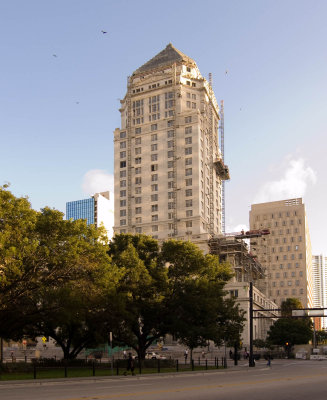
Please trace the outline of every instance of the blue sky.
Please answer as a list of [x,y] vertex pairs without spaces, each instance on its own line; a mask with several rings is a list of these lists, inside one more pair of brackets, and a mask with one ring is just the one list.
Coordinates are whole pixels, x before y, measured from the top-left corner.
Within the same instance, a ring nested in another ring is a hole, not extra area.
[[326,67],[327,55],[327,2],[294,0],[165,1],[61,0],[5,0],[0,3],[0,47],[1,53],[0,100],[0,183],[9,182],[15,195],[28,195],[34,208],[38,209],[46,205],[65,211],[65,202],[87,197],[88,185],[84,174],[101,169],[103,178],[111,184],[113,171],[113,130],[120,126],[119,101],[125,94],[127,76],[165,47],[169,42],[196,61],[203,75],[213,74],[213,84],[217,99],[225,101],[225,160],[231,170],[231,180],[226,185],[226,224],[229,231],[248,224],[248,214],[251,204],[257,201],[269,201],[302,196],[306,205],[314,254],[327,253],[326,227],[327,219],[325,209],[327,189],[326,180],[326,127],[327,89]]

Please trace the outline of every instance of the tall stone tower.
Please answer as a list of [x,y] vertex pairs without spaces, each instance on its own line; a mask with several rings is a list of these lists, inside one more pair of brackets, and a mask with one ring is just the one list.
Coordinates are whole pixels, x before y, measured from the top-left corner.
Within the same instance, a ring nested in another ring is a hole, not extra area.
[[115,170],[115,223],[114,232],[119,233],[146,233],[160,240],[171,238],[192,241],[207,251],[207,239],[212,235],[220,234],[222,229],[222,180],[229,179],[228,169],[223,163],[218,141],[219,108],[211,86],[207,80],[203,78],[194,60],[190,58],[169,44],[166,48],[134,72],[128,79],[127,92],[121,103],[121,128],[114,131]]

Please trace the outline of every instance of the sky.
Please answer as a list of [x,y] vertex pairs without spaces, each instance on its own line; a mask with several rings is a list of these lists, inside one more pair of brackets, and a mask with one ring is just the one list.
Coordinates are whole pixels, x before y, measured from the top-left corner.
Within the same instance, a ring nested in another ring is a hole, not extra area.
[[160,2],[145,0],[2,0],[0,4],[0,185],[10,181],[11,191],[17,196],[28,196],[35,210],[47,206],[65,211],[65,202],[85,198],[97,191],[113,190],[113,130],[120,126],[119,100],[125,96],[127,78],[136,69],[158,53],[170,42],[178,49],[195,60],[204,78],[211,72],[217,101],[225,100],[225,163],[229,166],[231,178],[226,184],[226,232],[232,232],[248,226],[250,208],[253,203],[302,197],[306,206],[313,253],[327,255],[326,229],[327,225],[326,201],[327,95],[327,2],[323,0],[308,1],[298,0],[201,0],[167,0]]

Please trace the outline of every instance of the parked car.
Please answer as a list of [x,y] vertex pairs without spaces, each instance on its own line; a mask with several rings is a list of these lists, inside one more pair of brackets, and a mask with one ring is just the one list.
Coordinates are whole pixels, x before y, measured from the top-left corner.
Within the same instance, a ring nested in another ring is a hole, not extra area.
[[145,358],[148,359],[166,359],[166,357],[158,354],[159,353],[151,352],[147,352]]

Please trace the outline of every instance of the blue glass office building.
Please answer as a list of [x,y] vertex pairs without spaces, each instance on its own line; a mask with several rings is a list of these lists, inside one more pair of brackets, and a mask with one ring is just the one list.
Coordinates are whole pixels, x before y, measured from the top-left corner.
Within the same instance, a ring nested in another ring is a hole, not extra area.
[[68,220],[72,218],[73,220],[82,219],[86,219],[88,225],[96,223],[95,222],[95,200],[93,197],[88,199],[80,200],[69,202],[66,203],[66,219]]

